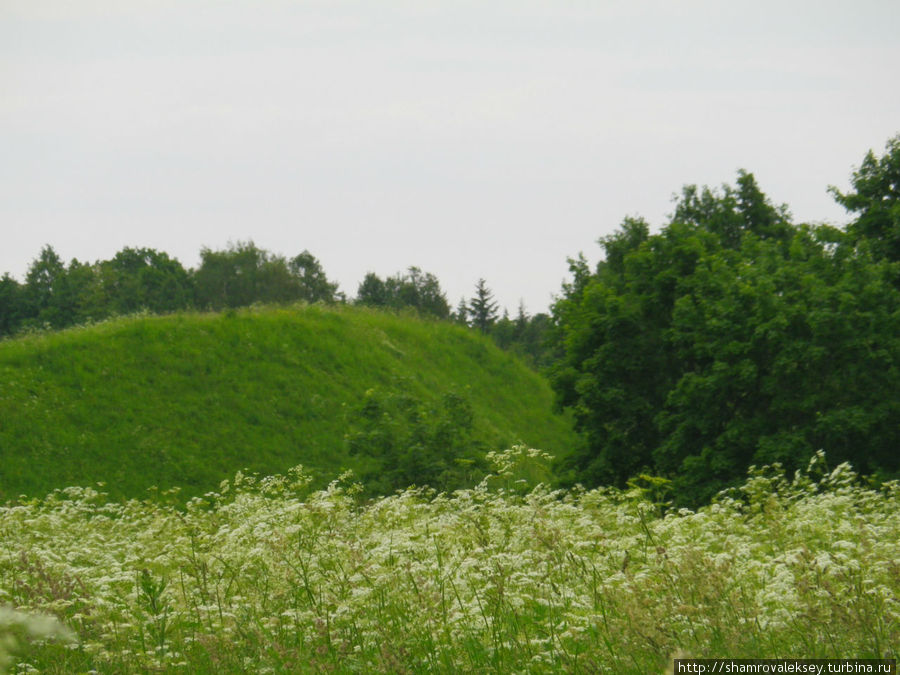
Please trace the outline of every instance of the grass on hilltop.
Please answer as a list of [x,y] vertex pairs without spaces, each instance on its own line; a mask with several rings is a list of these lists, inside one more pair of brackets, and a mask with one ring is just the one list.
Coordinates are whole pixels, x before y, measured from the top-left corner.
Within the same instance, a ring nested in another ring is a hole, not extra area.
[[148,487],[181,488],[185,496],[205,493],[240,469],[271,475],[302,462],[324,482],[348,467],[363,475],[379,471],[379,458],[350,452],[345,439],[368,392],[402,393],[405,399],[420,403],[424,415],[449,392],[469,402],[472,412],[471,442],[480,449],[501,448],[518,441],[565,454],[575,443],[570,420],[552,413],[552,391],[542,377],[474,332],[451,324],[346,307],[297,306],[288,308],[254,308],[217,314],[192,313],[121,318],[91,326],[0,341],[0,499],[45,494],[58,486],[104,484],[113,497],[143,497]]

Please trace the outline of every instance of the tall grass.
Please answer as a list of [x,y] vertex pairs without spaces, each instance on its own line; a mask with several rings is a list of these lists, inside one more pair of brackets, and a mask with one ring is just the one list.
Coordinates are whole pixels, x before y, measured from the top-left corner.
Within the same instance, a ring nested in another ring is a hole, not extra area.
[[0,602],[19,611],[52,614],[78,635],[70,645],[38,638],[17,654],[18,672],[82,673],[518,672],[661,673],[674,652],[702,657],[897,657],[900,641],[900,485],[893,483],[878,490],[862,487],[846,464],[826,472],[820,455],[808,472],[786,481],[774,471],[755,471],[742,488],[699,510],[664,513],[641,489],[556,491],[524,481],[521,466],[535,467],[542,454],[519,447],[492,457],[498,470],[478,486],[446,496],[412,489],[371,501],[361,501],[358,487],[347,477],[316,491],[302,469],[263,479],[240,475],[183,508],[144,501],[111,502],[91,488],[68,489],[0,509]]

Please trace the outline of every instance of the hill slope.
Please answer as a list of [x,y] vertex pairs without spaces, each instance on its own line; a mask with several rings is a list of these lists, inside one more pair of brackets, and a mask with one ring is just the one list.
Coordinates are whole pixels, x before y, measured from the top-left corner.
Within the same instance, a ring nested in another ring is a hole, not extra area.
[[240,468],[269,475],[301,463],[327,480],[344,468],[365,469],[370,458],[349,454],[345,437],[348,423],[368,392],[400,392],[416,400],[431,401],[454,391],[470,402],[474,420],[472,435],[487,447],[500,448],[518,441],[562,455],[575,443],[569,420],[551,413],[552,394],[546,382],[519,361],[473,333],[457,326],[348,308],[261,308],[223,314],[186,314],[118,319],[93,326],[0,342],[0,499],[41,494],[58,487],[104,481],[111,496],[142,497],[149,486],[181,486],[187,496],[206,492]]

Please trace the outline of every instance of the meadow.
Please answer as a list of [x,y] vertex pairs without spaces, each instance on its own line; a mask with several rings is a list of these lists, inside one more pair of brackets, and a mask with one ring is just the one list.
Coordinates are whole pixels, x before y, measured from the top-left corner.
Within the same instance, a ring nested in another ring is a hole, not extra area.
[[66,488],[41,498],[19,500],[0,509],[0,606],[0,653],[15,673],[508,673],[663,673],[675,654],[707,657],[899,657],[900,636],[900,483],[866,486],[845,463],[831,469],[819,453],[806,470],[787,480],[777,467],[752,471],[744,484],[696,511],[666,509],[665,482],[646,477],[632,482],[630,489],[554,490],[538,480],[546,470],[546,454],[520,446],[489,456],[493,471],[476,486],[444,495],[413,488],[375,499],[362,498],[362,488],[348,474],[319,490],[302,467],[271,478],[239,474],[216,490],[183,503],[173,494],[153,500],[114,501],[95,488]]

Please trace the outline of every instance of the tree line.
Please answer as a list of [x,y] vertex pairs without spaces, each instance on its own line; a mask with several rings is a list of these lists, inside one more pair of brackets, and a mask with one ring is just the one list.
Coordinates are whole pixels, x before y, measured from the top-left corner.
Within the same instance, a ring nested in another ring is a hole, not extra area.
[[201,252],[201,265],[196,269],[185,269],[178,260],[151,248],[123,248],[112,259],[88,263],[73,259],[66,265],[51,245],[44,246],[37,258],[32,261],[22,285],[7,273],[0,280],[0,335],[10,335],[28,329],[57,329],[118,315],[145,311],[161,313],[190,309],[219,310],[249,305],[255,302],[336,301],[341,299],[336,285],[328,280],[316,258],[306,251],[290,259],[269,253],[251,243],[238,243],[220,251],[204,248]]
[[571,277],[552,308],[553,381],[561,406],[572,411],[584,442],[569,463],[571,479],[588,485],[623,484],[641,473],[670,479],[677,502],[697,503],[740,481],[750,465],[779,463],[787,470],[803,469],[817,450],[824,450],[830,463],[849,461],[861,472],[883,478],[897,477],[900,467],[900,135],[889,141],[881,158],[870,151],[852,175],[852,190],[845,194],[832,186],[831,194],[854,218],[846,227],[793,223],[788,207],[770,202],[751,173],[739,172],[735,185],[716,189],[685,186],[668,221],[655,235],[641,218],[626,218],[615,233],[599,240],[604,256],[591,268],[583,256],[570,260]]
[[0,280],[0,338],[31,330],[58,329],[142,311],[164,313],[185,310],[222,310],[248,306],[255,303],[349,303],[392,311],[409,311],[425,316],[471,326],[492,337],[504,348],[513,349],[535,362],[544,362],[543,339],[550,321],[547,314],[529,315],[521,305],[516,319],[498,313],[498,306],[484,279],[478,280],[472,300],[463,299],[453,312],[437,277],[412,265],[406,272],[383,278],[369,271],[358,287],[356,297],[349,300],[334,281],[329,280],[318,259],[307,250],[291,258],[270,253],[251,242],[239,242],[221,250],[202,248],[199,267],[187,270],[178,260],[156,249],[125,247],[110,259],[89,263],[73,259],[67,265],[51,245],[45,245],[29,267],[23,284],[7,273]]

